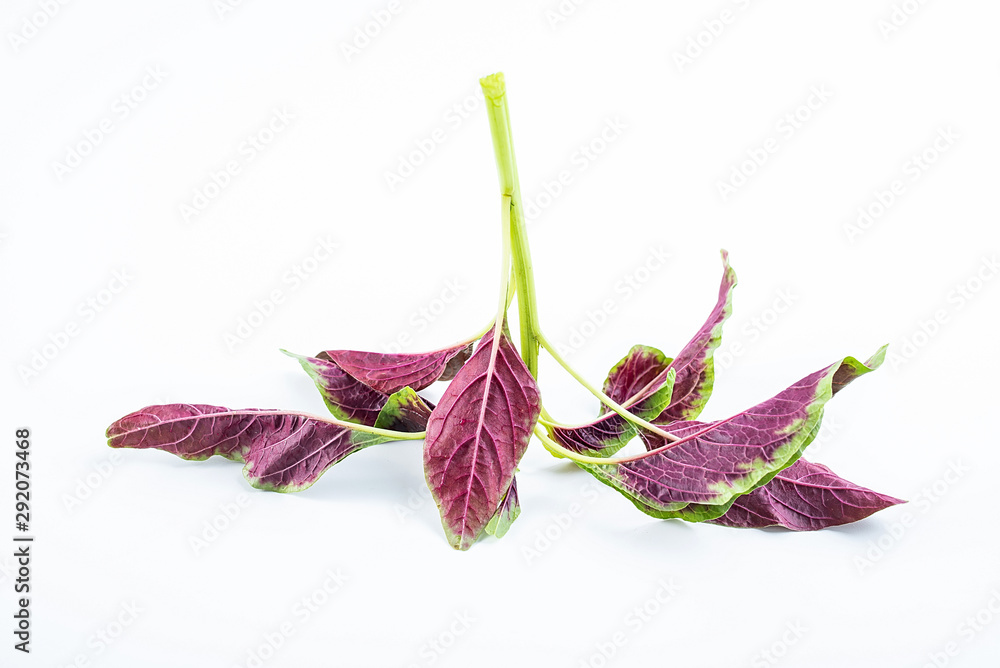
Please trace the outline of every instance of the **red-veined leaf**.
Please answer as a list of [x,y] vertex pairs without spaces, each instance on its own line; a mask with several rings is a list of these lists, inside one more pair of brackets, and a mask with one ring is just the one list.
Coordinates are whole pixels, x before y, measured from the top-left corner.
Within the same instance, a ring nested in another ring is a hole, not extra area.
[[496,513],[512,482],[517,465],[525,451],[540,411],[540,399],[536,383],[517,351],[502,331],[496,339],[492,331],[482,339],[476,350],[448,387],[432,414],[428,423],[424,452],[425,475],[442,518],[442,523],[450,544],[457,549],[468,549],[484,530]]

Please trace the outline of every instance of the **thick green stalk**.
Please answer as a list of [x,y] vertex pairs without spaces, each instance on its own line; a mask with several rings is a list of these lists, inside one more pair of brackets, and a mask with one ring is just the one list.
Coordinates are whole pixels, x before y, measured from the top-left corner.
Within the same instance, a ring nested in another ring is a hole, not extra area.
[[504,77],[502,73],[497,73],[479,80],[484,94],[493,142],[501,194],[510,198],[511,204],[509,234],[519,310],[521,355],[527,367],[533,376],[537,377],[539,345],[534,333],[538,330],[538,319],[533,275],[511,132]]

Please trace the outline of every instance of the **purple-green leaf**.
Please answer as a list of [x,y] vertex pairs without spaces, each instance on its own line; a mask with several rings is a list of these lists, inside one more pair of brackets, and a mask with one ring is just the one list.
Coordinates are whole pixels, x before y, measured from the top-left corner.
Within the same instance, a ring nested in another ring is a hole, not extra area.
[[415,392],[423,389],[437,380],[451,380],[471,354],[472,343],[464,343],[453,347],[428,353],[394,354],[339,350],[322,352],[312,357],[281,351],[297,360],[314,381],[328,408],[336,418],[369,426],[375,425],[380,412],[391,395],[408,387]]
[[714,422],[676,422],[662,426],[665,430],[680,439],[668,446],[612,464],[579,464],[602,481],[621,492],[646,513],[663,518],[675,517],[692,521],[702,521],[722,516],[738,496],[768,482],[775,474],[795,462],[818,431],[824,407],[833,394],[856,378],[877,368],[884,360],[884,346],[865,363],[849,357],[807,376],[772,398],[730,418]]
[[761,528],[771,526],[780,526],[797,531],[811,531],[861,520],[878,511],[905,502],[898,499],[872,491],[841,478],[824,465],[810,462],[800,458],[789,467],[781,471],[765,485],[737,498],[724,514],[709,522],[725,526],[745,528]]
[[370,426],[374,426],[382,408],[388,399],[388,395],[365,384],[349,374],[337,364],[329,360],[281,351],[298,360],[303,368],[314,381],[331,413],[338,419]]
[[215,455],[245,463],[244,474],[252,486],[260,489],[283,492],[300,491],[310,486],[330,467],[358,450],[389,440],[385,437],[355,430],[302,413],[265,409],[245,409],[235,410],[217,406],[192,404],[150,406],[123,417],[107,429],[108,445],[117,448],[160,449],[190,460],[203,460]]
[[[662,384],[661,374],[665,374],[672,361],[656,348],[637,344],[610,370],[602,391],[610,398],[621,405],[633,404],[637,398]],[[601,415],[608,411],[607,406],[601,403]]]
[[520,514],[520,507],[517,490],[516,477],[514,477],[508,490],[495,514],[485,528],[485,532],[500,539],[506,534],[512,524]]
[[617,413],[609,413],[585,425],[573,427],[552,427],[548,429],[549,434],[557,443],[578,454],[599,457],[610,457],[623,447],[636,436],[636,429]]
[[715,352],[722,340],[722,326],[733,312],[733,289],[736,285],[736,273],[729,265],[729,253],[722,251],[722,281],[719,287],[719,297],[703,325],[673,360],[667,359],[657,349],[638,345],[610,371],[609,382],[618,368],[629,370],[628,377],[639,379],[654,375],[647,388],[639,388],[635,393],[641,395],[662,384],[664,375],[672,369],[676,375],[673,392],[670,402],[656,418],[655,422],[664,423],[676,420],[693,420],[700,414],[712,393],[712,389],[715,384]]
[[540,411],[540,398],[536,383],[517,351],[502,331],[497,338],[492,331],[484,336],[476,350],[448,387],[428,421],[424,452],[425,477],[440,512],[447,539],[457,549],[468,549],[479,537],[496,513],[512,482],[517,465],[526,449]]
[[405,387],[391,395],[381,409],[374,426],[383,429],[406,432],[417,432],[424,431],[432,411],[433,407],[409,387]]
[[371,388],[386,395],[392,394],[407,386],[417,391],[427,387],[437,380],[451,380],[471,355],[473,343],[463,343],[445,349],[424,353],[381,353],[345,350],[332,350],[319,353],[317,359],[334,363],[354,378]]

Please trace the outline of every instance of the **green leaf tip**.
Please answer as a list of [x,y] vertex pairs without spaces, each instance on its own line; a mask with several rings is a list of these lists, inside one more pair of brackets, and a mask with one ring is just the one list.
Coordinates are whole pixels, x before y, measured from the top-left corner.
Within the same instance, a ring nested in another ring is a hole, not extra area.
[[876,369],[882,365],[885,359],[889,343],[883,345],[867,360],[866,365],[872,370]]

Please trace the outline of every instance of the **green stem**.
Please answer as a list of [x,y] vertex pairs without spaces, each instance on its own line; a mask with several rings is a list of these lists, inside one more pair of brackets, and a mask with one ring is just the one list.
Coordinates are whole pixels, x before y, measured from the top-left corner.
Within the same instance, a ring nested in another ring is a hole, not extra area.
[[511,245],[508,231],[510,222],[511,204],[511,198],[507,195],[501,195],[501,243],[502,247],[501,272],[498,311],[493,325],[494,335],[493,346],[499,345],[499,335],[503,328],[503,323],[510,300],[510,291],[509,287],[512,276],[511,265]]
[[504,77],[502,73],[496,73],[479,80],[487,103],[486,107],[490,124],[501,194],[510,198],[510,223],[507,232],[511,242],[513,270],[516,287],[519,311],[521,356],[532,375],[537,377],[539,344],[534,334],[538,331],[538,319],[534,281],[526,230],[515,156],[513,146]]
[[[508,195],[502,195],[501,200],[501,227],[502,249],[500,284],[497,315],[490,327],[475,338],[479,338],[492,328],[493,340],[492,345],[496,348],[499,344],[499,337],[510,296],[509,285],[512,277],[511,266],[511,247],[509,231],[510,221],[510,214],[512,210],[511,199]],[[427,432],[401,432],[373,427],[324,417],[302,414],[318,420],[385,437],[400,440],[415,440],[425,438]]]
[[695,441],[714,430],[720,425],[733,420],[738,416],[734,416],[715,423],[711,423],[702,429],[681,438],[673,437],[673,441],[648,451],[630,456],[605,458],[582,455],[566,448],[551,438],[540,424],[536,424],[534,431],[535,435],[539,438],[548,451],[558,457],[567,458],[579,463],[610,465],[616,465],[641,460],[686,443]]
[[[288,411],[287,413],[292,414],[319,421],[344,427],[356,431],[364,432],[396,440],[419,440],[425,438],[426,431],[414,432],[401,432],[393,430],[379,428],[358,423],[344,421],[334,418],[316,415],[308,413],[296,411]],[[231,411],[234,413],[240,413],[240,411]],[[251,413],[256,415],[259,413]]]
[[668,442],[678,441],[679,437],[667,432],[660,427],[645,420],[635,415],[609,397],[603,392],[592,385],[563,359],[556,349],[544,336],[540,331],[536,331],[535,336],[541,345],[553,358],[565,370],[584,387],[613,411],[634,425],[642,427],[662,437]]

